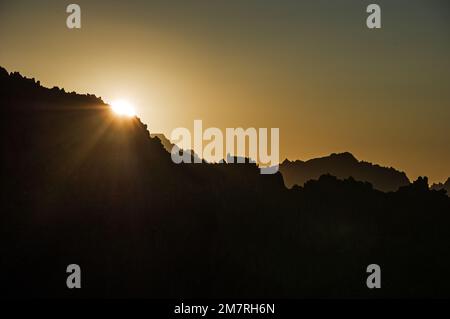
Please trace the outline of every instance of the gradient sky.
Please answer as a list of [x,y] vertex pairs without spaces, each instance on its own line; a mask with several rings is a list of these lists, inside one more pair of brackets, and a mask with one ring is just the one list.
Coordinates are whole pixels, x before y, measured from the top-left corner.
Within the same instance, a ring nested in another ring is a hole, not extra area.
[[[204,127],[280,127],[281,158],[306,159],[350,150],[357,158],[404,170],[412,180],[421,175],[428,175],[431,181],[445,181],[450,175],[450,3],[446,0],[346,1],[229,0],[179,1],[86,1],[8,1],[0,0],[0,66],[40,80],[46,86],[58,86],[81,93],[93,93],[107,101],[122,98],[134,103],[140,117],[153,133],[161,132],[169,136],[172,129],[179,127],[193,128],[193,119],[202,119]],[[366,5],[377,2],[382,8],[382,30],[369,30],[366,26]],[[65,8],[70,3],[80,4],[82,12],[82,30],[67,30]]]

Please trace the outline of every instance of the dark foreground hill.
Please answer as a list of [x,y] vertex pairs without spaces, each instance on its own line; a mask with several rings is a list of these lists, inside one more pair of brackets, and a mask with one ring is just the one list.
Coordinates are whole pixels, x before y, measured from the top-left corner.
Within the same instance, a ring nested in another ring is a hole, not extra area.
[[[286,188],[280,174],[261,176],[255,164],[207,164],[175,165],[157,138],[151,138],[147,129],[139,120],[115,117],[99,98],[40,87],[36,82],[0,69],[1,149],[2,185],[0,215],[0,284],[3,297],[292,297],[449,297],[450,279],[445,275],[450,266],[449,246],[450,200],[443,192],[429,190],[424,178],[391,194],[373,190],[372,185],[351,179],[341,180],[325,175],[300,187]],[[380,264],[382,271],[382,289],[371,290],[366,287],[366,266],[373,263]],[[69,290],[66,286],[66,266],[75,263],[82,268],[82,289]]]
[[396,191],[401,187],[409,184],[410,182],[405,173],[398,171],[393,168],[388,168],[362,161],[358,161],[351,153],[341,153],[339,154],[331,154],[330,156],[303,161],[298,160],[294,161],[285,160],[280,166],[280,170],[283,175],[286,186],[290,188],[295,185],[303,186],[306,181],[313,180],[317,180],[321,175],[330,174],[341,179],[345,179],[351,177],[359,181],[364,181],[369,182],[377,189],[384,191]]

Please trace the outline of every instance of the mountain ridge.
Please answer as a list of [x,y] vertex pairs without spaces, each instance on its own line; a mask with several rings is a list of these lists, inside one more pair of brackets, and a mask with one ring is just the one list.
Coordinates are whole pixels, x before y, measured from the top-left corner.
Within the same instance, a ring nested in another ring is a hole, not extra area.
[[364,161],[360,161],[354,157],[354,155],[348,152],[342,153],[333,153],[328,156],[318,158],[314,158],[306,161],[297,160],[293,161],[285,160],[280,165],[280,170],[282,173],[287,187],[290,188],[295,185],[302,186],[309,180],[314,180],[325,174],[330,174],[341,179],[352,177],[356,180],[368,182],[372,184],[377,189],[384,191],[395,191],[402,187],[410,184],[410,181],[404,172],[399,171],[391,167],[387,168],[379,165]]
[[446,190],[448,196],[449,195],[450,197],[450,177],[443,183],[434,183],[430,188],[430,189],[439,191],[443,189]]
[[[8,297],[71,298],[75,297],[220,298],[298,298],[449,297],[449,278],[441,276],[450,266],[449,246],[450,200],[443,191],[430,190],[425,177],[394,192],[386,193],[374,189],[370,183],[324,175],[299,187],[286,188],[281,174],[261,175],[256,164],[174,164],[160,141],[151,137],[148,127],[137,118],[119,118],[97,97],[44,88],[34,81],[0,71],[0,141],[2,184],[0,207],[0,268],[6,275],[1,278],[2,292]],[[383,289],[369,290],[366,286],[366,266],[376,261],[386,270],[383,280],[387,282]],[[69,290],[66,286],[66,266],[78,263],[82,270],[83,289]]]

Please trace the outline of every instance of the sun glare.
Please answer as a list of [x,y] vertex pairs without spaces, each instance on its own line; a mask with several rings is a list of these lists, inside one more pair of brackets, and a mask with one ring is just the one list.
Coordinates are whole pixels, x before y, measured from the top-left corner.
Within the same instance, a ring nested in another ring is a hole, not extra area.
[[125,100],[118,100],[111,102],[111,107],[112,109],[117,115],[122,116],[132,117],[136,115],[135,109],[134,108],[131,103]]

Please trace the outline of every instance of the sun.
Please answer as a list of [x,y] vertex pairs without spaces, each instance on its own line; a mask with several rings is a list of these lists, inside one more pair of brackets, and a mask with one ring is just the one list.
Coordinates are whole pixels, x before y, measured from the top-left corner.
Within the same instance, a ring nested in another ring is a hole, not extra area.
[[110,103],[112,109],[117,115],[122,116],[132,117],[136,116],[136,113],[135,109],[131,103],[125,100],[121,99],[122,100],[116,100]]

